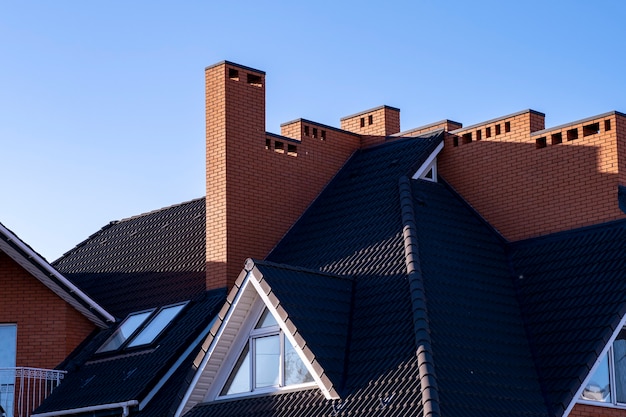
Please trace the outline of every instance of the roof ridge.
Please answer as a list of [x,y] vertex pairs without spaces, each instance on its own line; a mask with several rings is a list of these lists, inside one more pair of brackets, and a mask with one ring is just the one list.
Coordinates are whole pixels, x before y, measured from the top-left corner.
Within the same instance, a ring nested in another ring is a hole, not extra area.
[[155,214],[159,212],[167,210],[181,206],[197,202],[197,201],[205,199],[207,197],[201,197],[175,204],[174,204],[156,209],[136,215],[125,218],[118,220],[110,221],[109,225],[117,224],[123,222],[129,221],[149,215]]
[[419,367],[420,383],[422,387],[422,404],[425,416],[431,416],[435,417],[440,415],[438,389],[432,354],[430,331],[428,317],[428,312],[419,255],[419,247],[417,237],[417,232],[410,178],[403,176],[399,180],[399,188],[405,257],[413,314],[413,322]]
[[245,262],[244,270],[249,271],[253,269],[255,265],[259,265],[269,267],[288,270],[292,271],[325,276],[328,277],[344,279],[351,281],[355,281],[355,277],[352,275],[343,275],[332,273],[327,272],[319,270],[286,264],[273,262],[264,260],[260,260],[253,258],[248,258]]
[[430,329],[428,322],[428,310],[419,255],[419,245],[417,239],[417,225],[413,208],[413,196],[411,190],[411,182],[408,177],[402,176],[399,181],[400,201],[400,209],[402,217],[402,231],[404,243],[404,255],[411,294],[411,301],[413,312],[413,329],[415,333],[415,344],[417,348],[417,358],[419,367],[420,383],[422,387],[422,404],[425,416],[440,416],[439,397],[431,344]]

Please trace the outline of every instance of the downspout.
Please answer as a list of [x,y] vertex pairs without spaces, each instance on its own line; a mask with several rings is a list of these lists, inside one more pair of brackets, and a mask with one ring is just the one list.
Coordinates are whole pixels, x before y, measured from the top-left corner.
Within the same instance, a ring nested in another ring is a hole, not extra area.
[[135,400],[129,400],[129,401],[114,403],[83,407],[79,408],[62,410],[55,411],[36,414],[33,414],[29,417],[52,417],[85,413],[107,410],[118,408],[122,408],[122,417],[128,417],[130,413],[130,407],[137,406],[139,401]]
[[413,313],[413,323],[417,348],[416,355],[417,355],[422,398],[423,416],[440,417],[438,390],[431,350],[431,342],[426,299],[420,263],[416,224],[410,180],[406,177],[400,177],[399,186],[405,256]]

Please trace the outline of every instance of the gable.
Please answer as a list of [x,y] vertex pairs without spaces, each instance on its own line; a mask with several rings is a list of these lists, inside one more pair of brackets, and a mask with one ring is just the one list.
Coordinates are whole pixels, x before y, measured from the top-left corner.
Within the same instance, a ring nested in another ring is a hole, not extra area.
[[50,265],[48,262],[22,241],[14,234],[0,223],[0,250],[18,264],[34,278],[38,280],[60,298],[77,310],[90,321],[99,327],[104,328],[107,324],[115,321],[114,317]]
[[[350,279],[280,265],[248,260],[229,297],[229,301],[220,314],[221,321],[214,326],[211,339],[205,342],[207,354],[203,357],[196,376],[179,409],[178,414],[184,413],[198,403],[214,401],[219,397],[249,335],[263,309],[267,309],[277,323],[285,338],[285,343],[290,343],[322,393],[328,399],[337,397],[337,387],[340,383],[348,334],[347,329],[351,304],[352,283]],[[332,293],[331,301],[326,297]]]

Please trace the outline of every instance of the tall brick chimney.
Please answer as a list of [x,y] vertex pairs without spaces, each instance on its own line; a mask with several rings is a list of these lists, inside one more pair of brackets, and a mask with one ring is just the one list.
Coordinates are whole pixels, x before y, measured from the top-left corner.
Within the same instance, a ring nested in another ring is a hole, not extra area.
[[263,259],[321,191],[354,151],[360,147],[361,139],[359,135],[301,119],[289,123],[283,127],[283,136],[265,132],[265,72],[225,61],[206,68],[206,257],[207,288],[231,287],[243,267],[245,259],[249,257]]

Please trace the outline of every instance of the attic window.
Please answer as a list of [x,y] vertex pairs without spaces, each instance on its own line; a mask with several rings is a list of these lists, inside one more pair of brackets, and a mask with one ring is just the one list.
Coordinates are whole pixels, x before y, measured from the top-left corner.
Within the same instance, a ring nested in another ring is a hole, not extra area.
[[365,127],[365,119],[366,118],[362,117],[360,119],[360,127]]
[[321,140],[326,140],[326,132],[325,130],[321,130]]
[[501,134],[501,126],[500,124],[496,124],[495,127],[495,134],[497,135]]
[[508,120],[506,123],[505,121],[505,132],[507,133],[511,131],[511,124]]
[[486,127],[485,132],[486,130],[486,136],[487,138],[491,137],[491,127]]
[[373,123],[373,115],[368,115],[368,125],[372,125]]
[[608,119],[604,121],[604,130],[606,131],[610,131],[611,129],[611,121],[612,120]]
[[265,308],[255,327],[250,332],[248,339],[244,345],[219,396],[228,396],[245,395],[255,393],[271,392],[282,387],[309,385],[313,382],[313,378],[289,341],[279,327],[274,316]]
[[171,322],[187,303],[183,303],[175,305],[164,307],[158,310],[154,309],[130,314],[120,325],[118,328],[96,352],[101,353],[151,344]]
[[594,403],[605,403],[617,405],[626,405],[626,363],[626,330],[622,329],[609,349],[599,362],[593,374],[583,389],[580,399]]
[[472,142],[472,133],[470,132],[462,135],[462,142],[463,144],[467,144]]
[[562,142],[562,133],[559,132],[551,135],[551,144],[554,145],[561,144]]
[[238,70],[230,68],[228,72],[229,79],[237,81],[239,80],[239,74]]
[[296,145],[288,144],[287,153],[290,156],[297,156],[297,147]]

